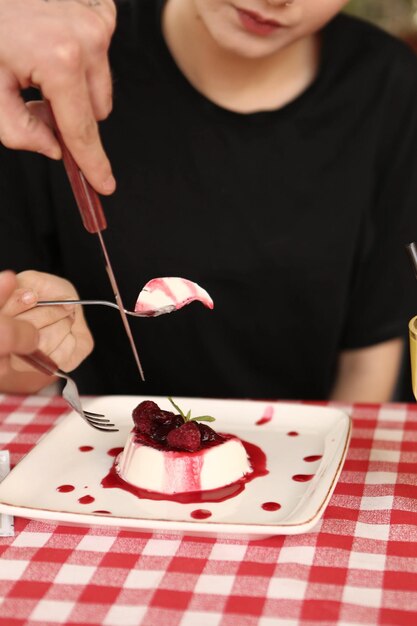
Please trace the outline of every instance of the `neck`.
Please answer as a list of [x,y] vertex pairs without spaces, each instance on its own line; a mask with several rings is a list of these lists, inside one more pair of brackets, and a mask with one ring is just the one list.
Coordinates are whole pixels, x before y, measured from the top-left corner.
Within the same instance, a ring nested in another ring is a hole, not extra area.
[[195,10],[194,3],[189,0],[168,0],[163,16],[163,33],[168,47],[179,68],[194,87],[214,103],[237,112],[248,113],[263,110],[280,108],[302,93],[313,80],[317,70],[319,42],[316,36],[303,37],[271,54],[257,58],[246,57],[218,45]]

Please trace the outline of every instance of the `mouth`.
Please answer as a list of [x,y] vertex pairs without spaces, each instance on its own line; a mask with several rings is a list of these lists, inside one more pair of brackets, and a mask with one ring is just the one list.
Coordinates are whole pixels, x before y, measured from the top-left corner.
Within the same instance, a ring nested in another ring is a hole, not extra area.
[[240,21],[245,30],[257,35],[264,36],[268,35],[284,26],[279,22],[262,16],[255,12],[244,9],[236,8]]

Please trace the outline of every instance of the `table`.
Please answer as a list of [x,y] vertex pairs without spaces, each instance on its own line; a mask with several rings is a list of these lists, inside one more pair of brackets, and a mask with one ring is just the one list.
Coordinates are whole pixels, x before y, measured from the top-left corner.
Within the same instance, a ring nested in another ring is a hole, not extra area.
[[[323,517],[313,531],[303,535],[277,536],[257,541],[121,531],[107,528],[70,527],[15,518],[15,537],[0,538],[0,626],[52,626],[64,624],[73,626],[327,626],[375,625],[416,626],[417,619],[417,407],[411,404],[361,405],[348,407],[354,422],[353,437],[341,477]],[[16,464],[68,408],[61,398],[0,396],[0,447],[10,450],[12,464]]]

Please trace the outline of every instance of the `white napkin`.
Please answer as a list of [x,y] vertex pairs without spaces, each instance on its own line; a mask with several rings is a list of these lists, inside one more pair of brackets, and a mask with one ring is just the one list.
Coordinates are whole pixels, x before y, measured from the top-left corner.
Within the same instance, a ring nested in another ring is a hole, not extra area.
[[[0,537],[14,536],[14,529],[13,516],[5,514],[0,514]],[[10,470],[10,458],[8,450],[0,450],[0,482],[6,477]]]

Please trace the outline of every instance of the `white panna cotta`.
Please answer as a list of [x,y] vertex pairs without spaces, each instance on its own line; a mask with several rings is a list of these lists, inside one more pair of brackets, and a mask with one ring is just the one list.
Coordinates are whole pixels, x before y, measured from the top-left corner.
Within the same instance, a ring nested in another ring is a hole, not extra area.
[[222,435],[220,441],[191,452],[169,449],[163,449],[146,444],[138,439],[136,430],[132,429],[124,448],[116,461],[116,471],[123,480],[138,488],[166,494],[171,494],[211,490],[228,485],[239,480],[252,471],[246,450],[239,438],[231,435]]
[[140,292],[135,305],[135,312],[141,316],[157,316],[175,311],[194,301],[199,301],[209,309],[213,309],[213,301],[207,291],[195,282],[179,277],[162,277],[150,280]]

